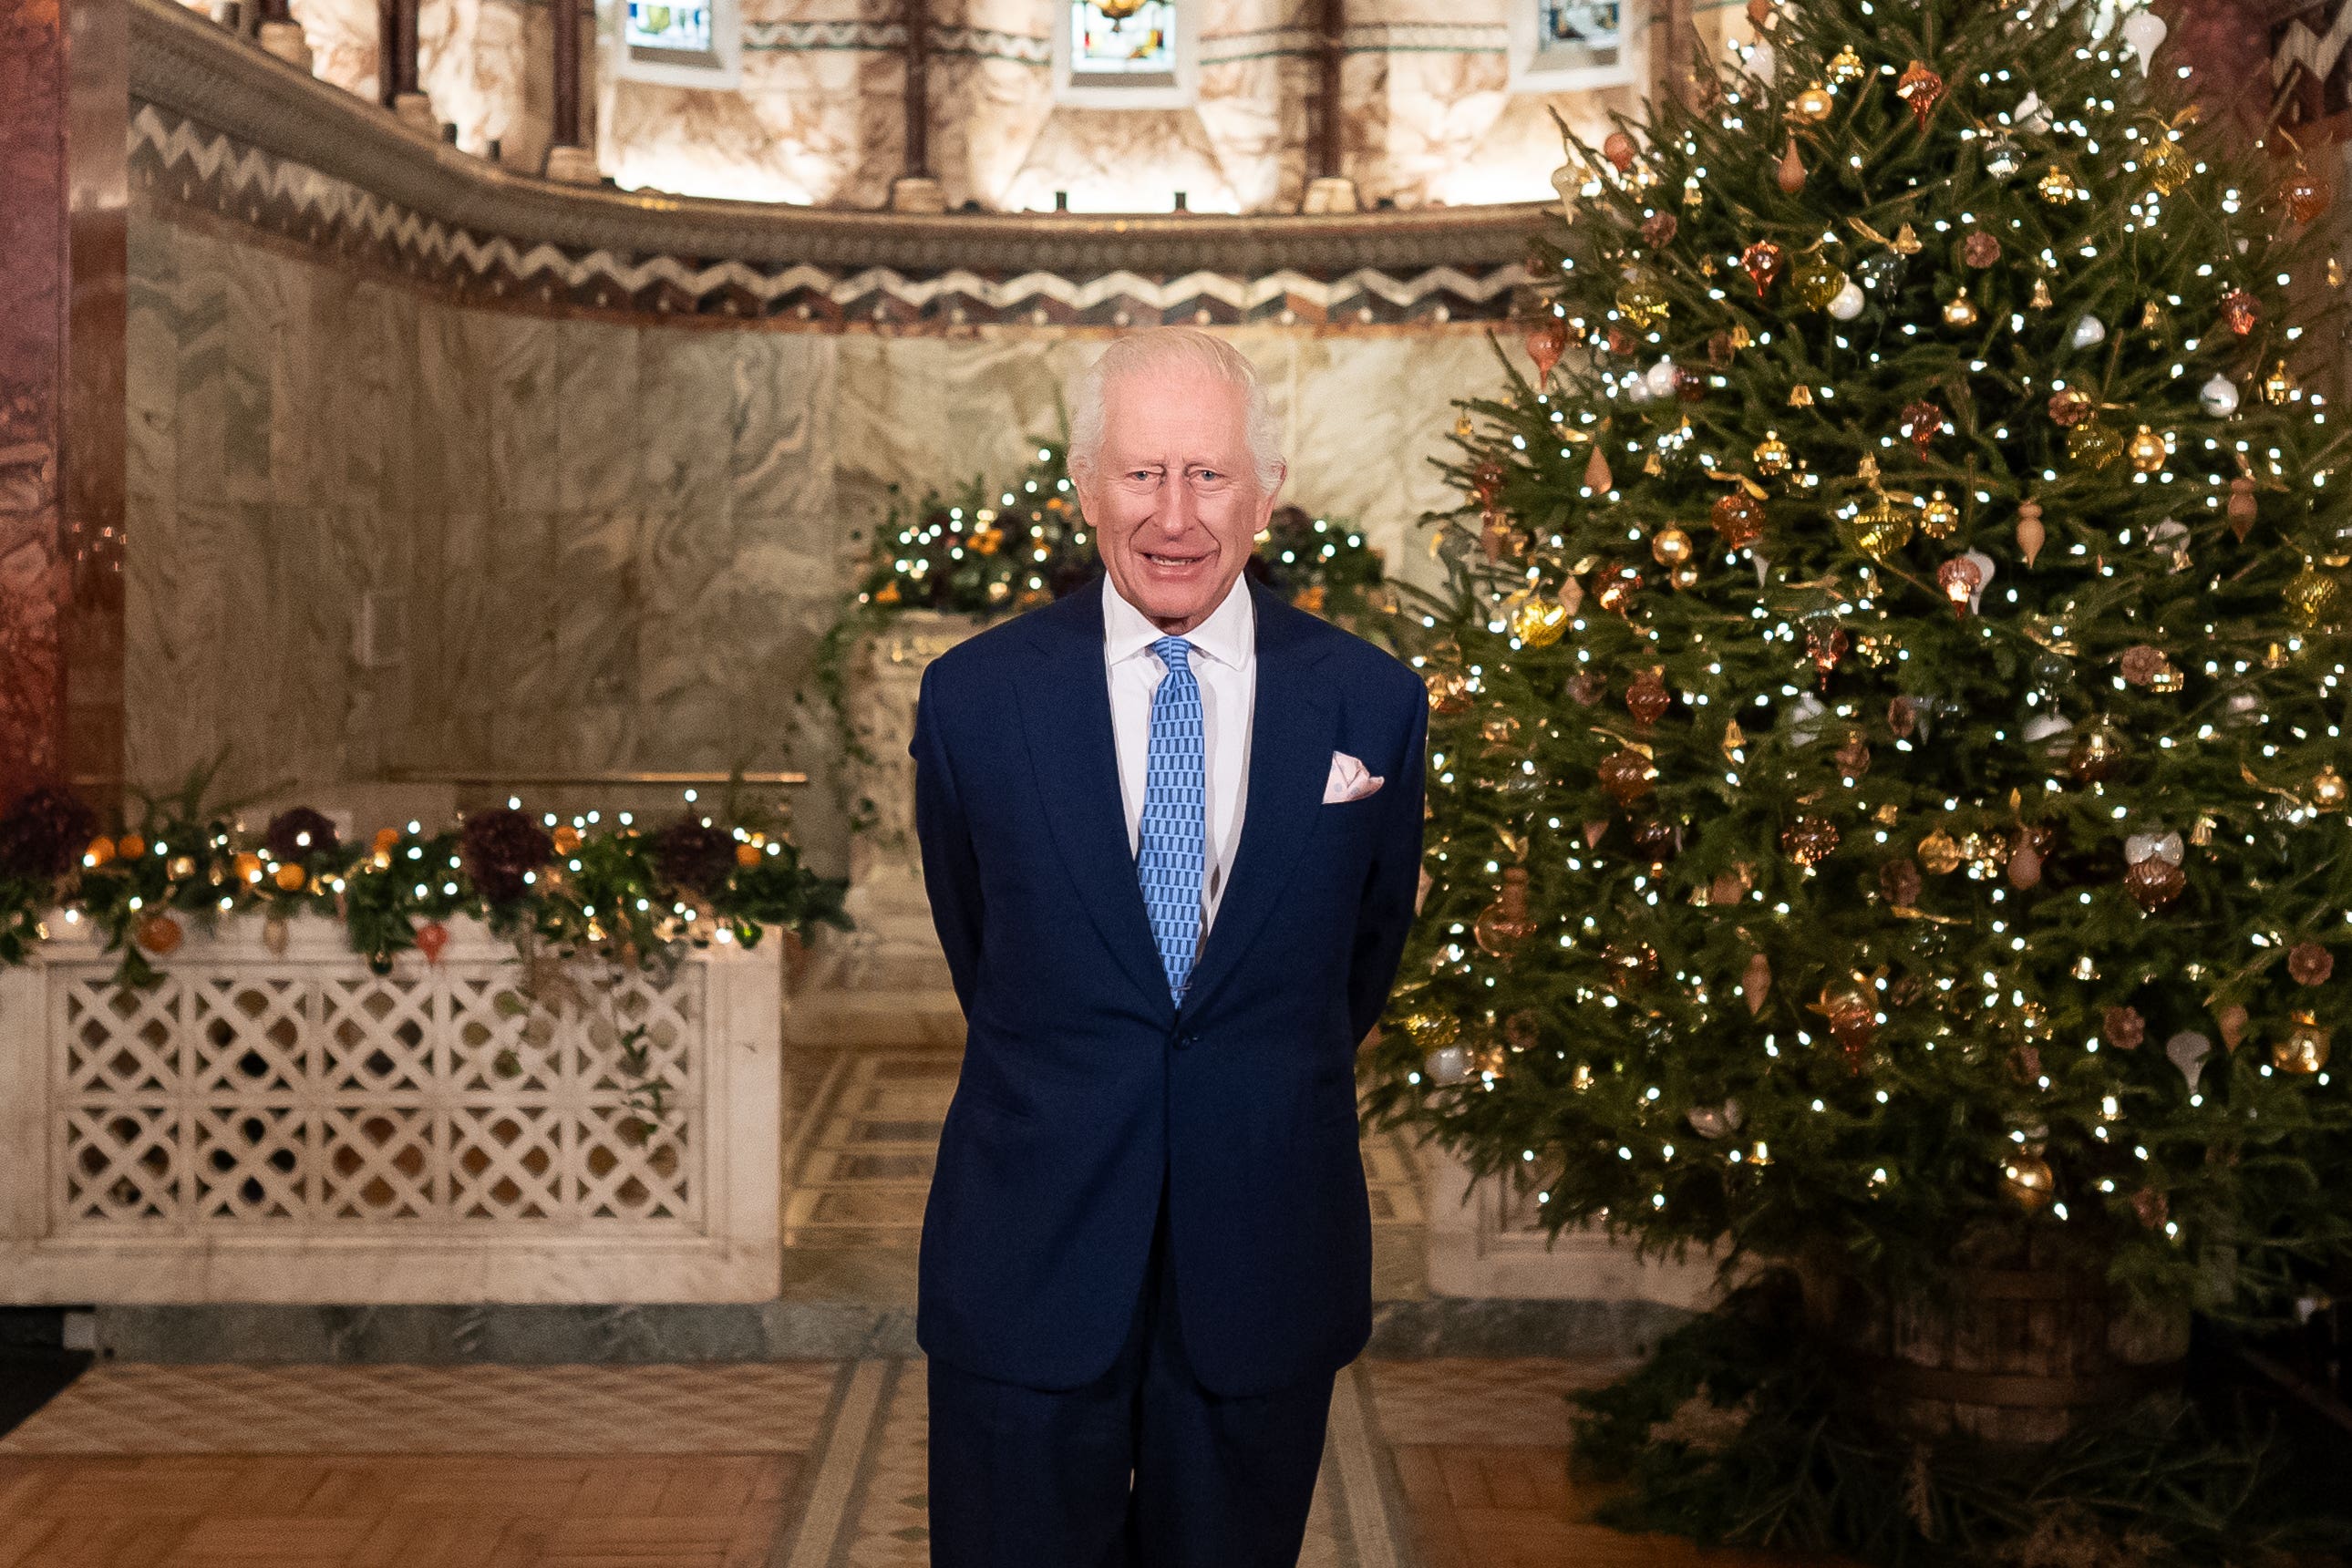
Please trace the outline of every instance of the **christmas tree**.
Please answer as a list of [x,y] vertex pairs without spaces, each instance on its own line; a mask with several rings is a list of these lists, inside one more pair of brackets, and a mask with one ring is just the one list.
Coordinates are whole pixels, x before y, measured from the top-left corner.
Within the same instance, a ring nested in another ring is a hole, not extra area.
[[1928,1289],[1985,1238],[2095,1269],[2137,1302],[2259,1315],[2311,1294],[2347,1259],[2347,1089],[2328,1053],[2348,986],[2335,960],[2352,937],[2343,573],[2352,544],[2340,421],[2296,369],[2341,348],[2319,218],[2331,193],[2284,138],[2260,152],[2226,148],[2165,91],[2181,70],[2153,13],[1945,0],[1751,0],[1760,41],[1593,148],[1570,139],[1582,178],[1542,242],[1549,296],[1505,397],[1465,404],[1451,538],[1459,613],[1433,616],[1430,879],[1413,952],[1370,1068],[1377,1109],[1425,1122],[1482,1173],[1521,1182],[1552,1226],[1600,1223],[1652,1245],[1701,1244],[1746,1259],[1795,1259],[1880,1293]]

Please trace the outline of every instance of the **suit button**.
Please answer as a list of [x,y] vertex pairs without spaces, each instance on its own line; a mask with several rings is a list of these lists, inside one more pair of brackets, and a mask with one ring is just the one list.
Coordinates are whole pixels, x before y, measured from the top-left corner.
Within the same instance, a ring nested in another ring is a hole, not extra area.
[[1195,1033],[1186,1032],[1179,1035],[1175,1042],[1176,1047],[1180,1049],[1188,1048],[1197,1044],[1199,1037]]

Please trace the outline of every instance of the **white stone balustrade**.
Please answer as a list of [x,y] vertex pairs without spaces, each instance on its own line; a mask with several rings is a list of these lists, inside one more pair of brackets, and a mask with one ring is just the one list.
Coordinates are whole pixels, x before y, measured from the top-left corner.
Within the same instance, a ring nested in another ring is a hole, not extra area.
[[[386,1303],[742,1301],[774,1298],[780,1288],[781,941],[699,951],[667,975],[643,973],[545,1010],[524,1002],[513,947],[471,919],[454,920],[437,963],[407,952],[386,976],[371,973],[334,921],[298,917],[280,952],[270,952],[259,916],[226,917],[214,935],[191,929],[153,989],[120,988],[90,923],[53,913],[33,964],[0,970],[0,1301],[17,1303]],[[588,1026],[596,1011],[646,1027],[647,1075],[666,1083],[667,1109],[642,1123],[614,1048]]]
[[1437,1297],[1637,1302],[1698,1310],[1715,1303],[1718,1286],[1717,1260],[1701,1251],[1681,1258],[1639,1256],[1633,1239],[1612,1237],[1599,1226],[1564,1230],[1555,1238],[1548,1234],[1534,1194],[1511,1175],[1477,1182],[1460,1159],[1433,1142],[1423,1146],[1427,1188],[1429,1289]]

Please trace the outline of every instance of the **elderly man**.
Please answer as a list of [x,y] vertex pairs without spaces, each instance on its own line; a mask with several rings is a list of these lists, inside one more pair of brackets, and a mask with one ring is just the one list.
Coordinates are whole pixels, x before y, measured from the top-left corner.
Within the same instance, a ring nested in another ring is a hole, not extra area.
[[1209,333],[1171,327],[1117,340],[1086,374],[1073,417],[1071,474],[1106,570],[1097,583],[968,640],[926,670],[916,724],[917,817],[931,909],[968,1026],[962,1072],[945,1125],[923,1230],[918,1332],[929,1359],[931,1560],[941,1568],[1251,1568],[1296,1563],[1318,1468],[1334,1376],[1370,1336],[1370,1215],[1358,1142],[1353,1053],[1381,1013],[1413,912],[1421,851],[1426,702],[1421,681],[1392,658],[1246,582],[1243,570],[1285,478],[1277,422],[1250,363]]

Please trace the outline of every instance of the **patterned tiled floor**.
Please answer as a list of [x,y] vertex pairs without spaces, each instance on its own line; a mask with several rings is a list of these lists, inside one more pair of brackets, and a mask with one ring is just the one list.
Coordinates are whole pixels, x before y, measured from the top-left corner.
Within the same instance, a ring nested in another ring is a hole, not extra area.
[[208,1365],[100,1364],[0,1443],[0,1453],[257,1453],[592,1455],[625,1448],[635,1454],[805,1453],[835,1390],[837,1363],[564,1366]]
[[[924,1376],[921,1363],[868,1362],[614,1367],[99,1367],[0,1443],[0,1568],[921,1568],[927,1562]],[[1564,1392],[1610,1376],[1604,1364],[1525,1360],[1363,1362],[1342,1378],[1300,1568],[1558,1568],[1558,1564],[1759,1566],[1763,1560],[1697,1553],[1680,1541],[1622,1536],[1590,1522],[1595,1497],[1569,1479]]]

